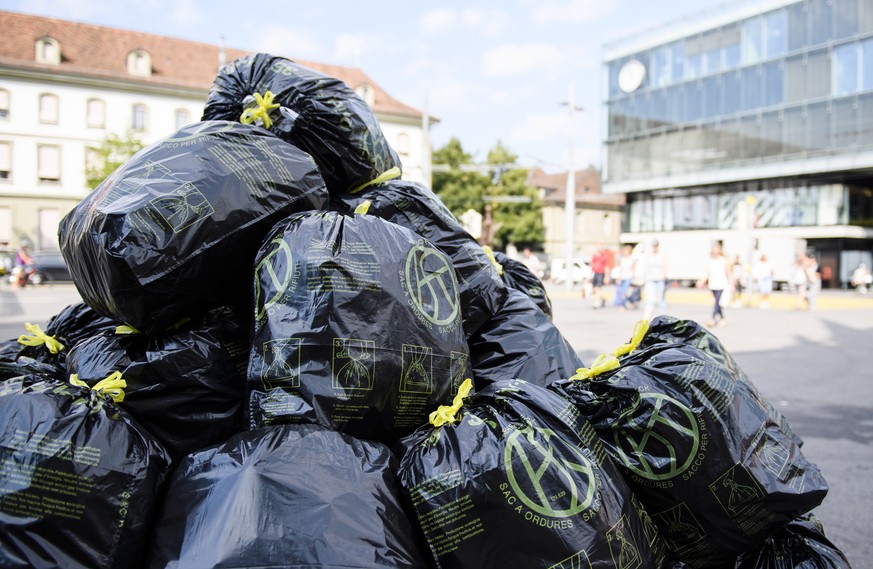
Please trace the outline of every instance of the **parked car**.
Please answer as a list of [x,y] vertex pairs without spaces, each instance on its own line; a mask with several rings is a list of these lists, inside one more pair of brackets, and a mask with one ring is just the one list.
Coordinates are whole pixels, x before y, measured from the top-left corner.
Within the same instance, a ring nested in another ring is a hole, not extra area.
[[[583,260],[579,259],[573,259],[573,266],[570,272],[570,276],[574,284],[578,283],[582,283],[587,279],[592,278],[592,271],[589,264]],[[550,270],[552,282],[558,284],[567,282],[567,261],[563,258],[554,258],[551,263]]]
[[56,251],[36,251],[31,254],[35,271],[29,276],[29,284],[39,285],[40,284],[56,282],[73,282],[65,261],[60,253]]

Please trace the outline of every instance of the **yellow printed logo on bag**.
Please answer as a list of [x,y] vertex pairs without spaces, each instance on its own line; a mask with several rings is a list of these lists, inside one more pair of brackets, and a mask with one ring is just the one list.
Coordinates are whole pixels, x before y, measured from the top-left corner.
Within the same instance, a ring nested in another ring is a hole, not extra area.
[[500,485],[504,498],[513,509],[526,520],[538,526],[557,529],[568,529],[573,527],[573,517],[580,516],[586,521],[592,518],[600,508],[599,467],[588,449],[580,448],[569,443],[549,429],[539,429],[529,425],[514,430],[507,436],[504,449],[504,468],[508,481]]

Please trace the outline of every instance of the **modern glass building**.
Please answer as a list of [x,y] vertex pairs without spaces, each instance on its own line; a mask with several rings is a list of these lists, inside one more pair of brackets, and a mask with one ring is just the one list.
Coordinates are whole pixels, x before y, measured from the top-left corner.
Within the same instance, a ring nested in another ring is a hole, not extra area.
[[628,194],[622,239],[627,243],[656,238],[683,244],[732,239],[741,229],[751,233],[751,245],[740,247],[747,258],[766,250],[773,240],[795,239],[799,248],[813,249],[824,269],[827,287],[845,285],[859,262],[871,266],[873,246],[873,0],[770,0],[734,3],[728,7],[605,46],[603,191]]

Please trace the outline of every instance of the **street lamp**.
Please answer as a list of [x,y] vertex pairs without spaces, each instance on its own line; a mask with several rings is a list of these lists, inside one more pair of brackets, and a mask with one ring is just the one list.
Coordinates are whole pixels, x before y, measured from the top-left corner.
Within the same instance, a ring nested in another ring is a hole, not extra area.
[[566,273],[568,290],[572,290],[573,286],[572,270],[575,250],[574,230],[575,212],[575,174],[573,148],[573,129],[574,113],[585,109],[575,106],[574,85],[571,81],[569,88],[568,100],[559,104],[568,107],[569,120],[568,125],[568,170],[566,186],[565,214],[566,234]]

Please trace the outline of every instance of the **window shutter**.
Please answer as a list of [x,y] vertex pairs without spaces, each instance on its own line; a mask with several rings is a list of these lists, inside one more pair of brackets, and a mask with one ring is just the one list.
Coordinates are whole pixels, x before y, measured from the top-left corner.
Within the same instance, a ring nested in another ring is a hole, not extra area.
[[56,146],[40,146],[38,152],[38,177],[42,180],[60,180],[60,148]]

